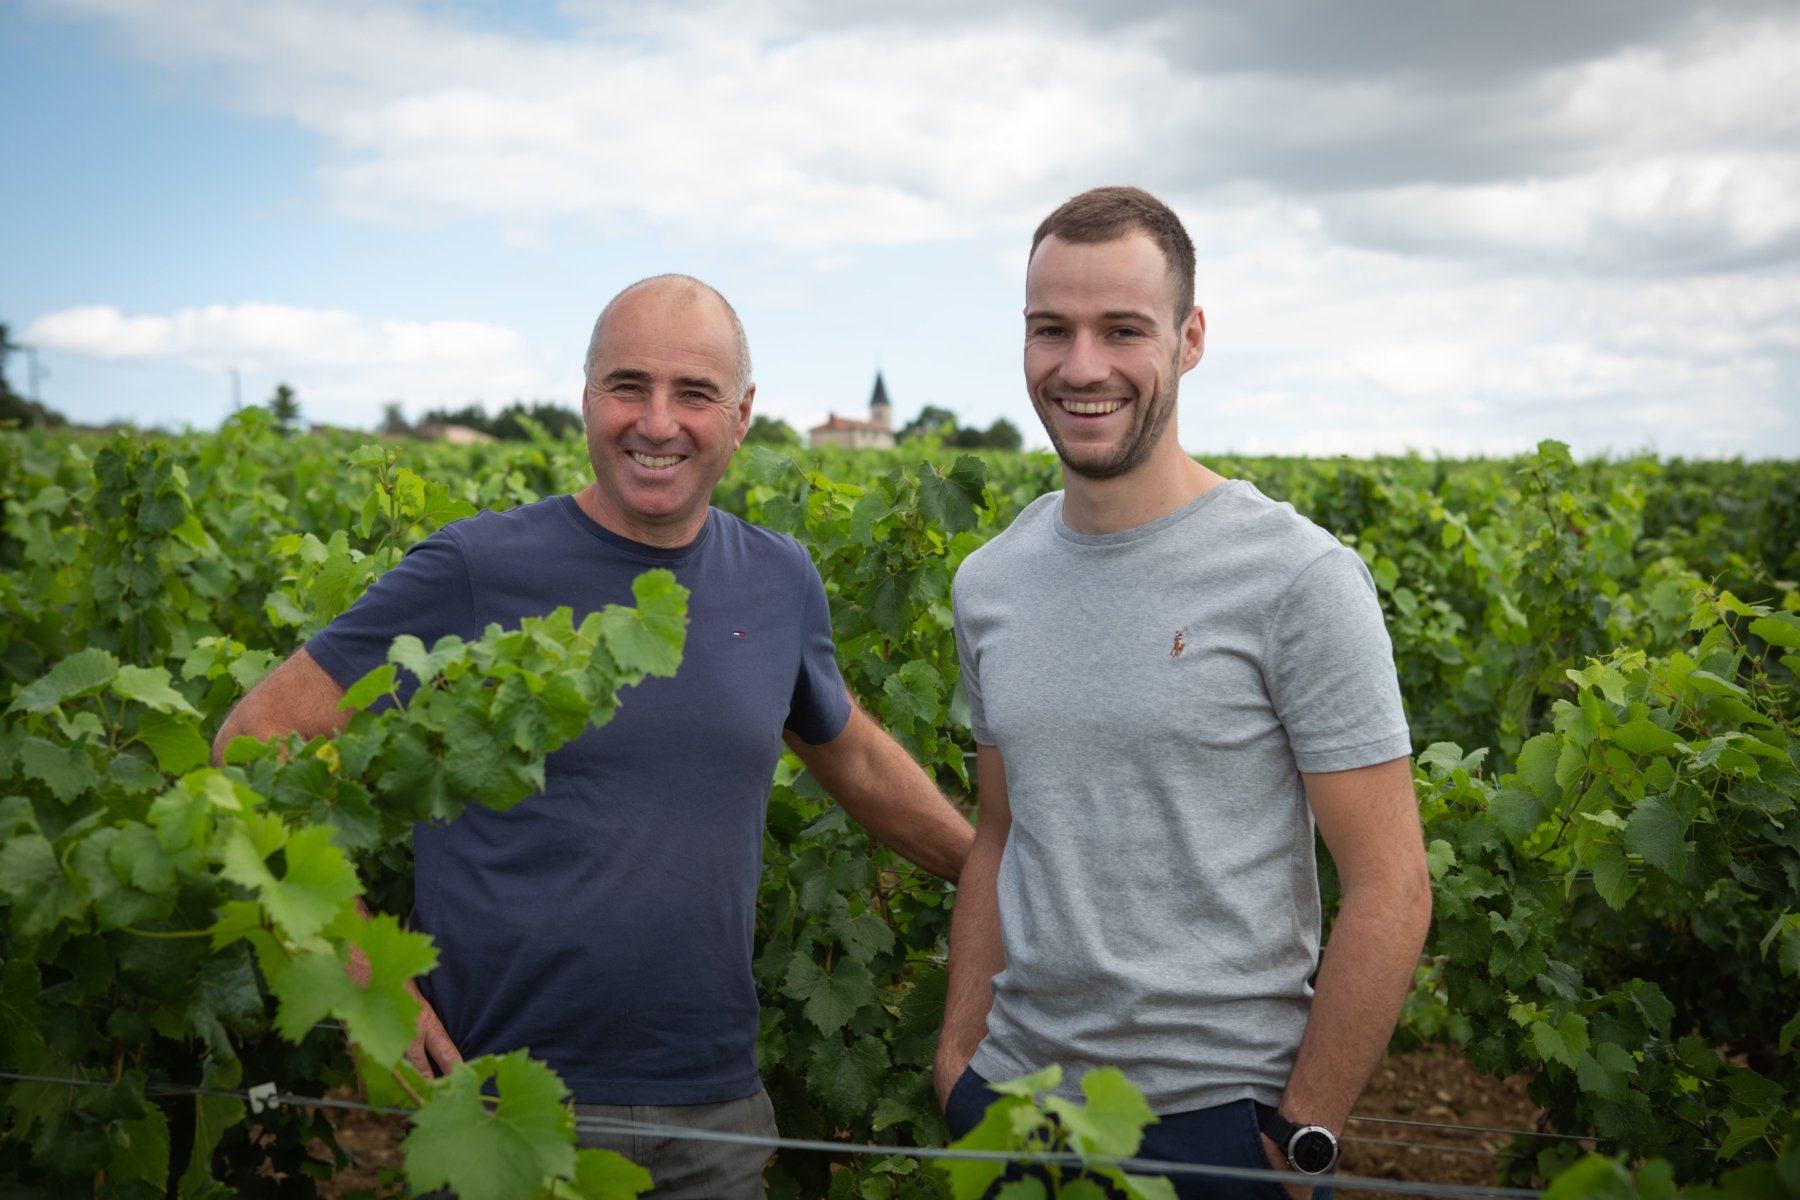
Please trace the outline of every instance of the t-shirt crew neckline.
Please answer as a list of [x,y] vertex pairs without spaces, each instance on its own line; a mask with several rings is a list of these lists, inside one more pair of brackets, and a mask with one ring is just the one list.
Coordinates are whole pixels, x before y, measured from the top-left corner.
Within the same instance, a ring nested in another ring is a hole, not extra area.
[[1052,529],[1059,538],[1075,545],[1097,547],[1122,545],[1154,536],[1186,520],[1222,494],[1239,490],[1249,485],[1243,480],[1226,479],[1183,506],[1144,524],[1116,532],[1101,534],[1087,534],[1072,529],[1063,521],[1063,511],[1066,495],[1059,492],[1053,511]]
[[700,531],[691,542],[681,546],[663,547],[642,543],[613,532],[597,522],[584,511],[573,495],[563,494],[557,497],[560,510],[574,528],[621,553],[649,563],[667,565],[682,564],[699,551],[710,538],[717,514],[710,505],[707,510],[706,519]]

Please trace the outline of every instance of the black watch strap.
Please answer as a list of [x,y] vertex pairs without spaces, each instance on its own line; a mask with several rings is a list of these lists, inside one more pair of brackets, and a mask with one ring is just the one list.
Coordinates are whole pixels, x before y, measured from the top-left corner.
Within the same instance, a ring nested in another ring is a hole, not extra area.
[[[1339,1146],[1336,1136],[1322,1126],[1297,1123],[1285,1117],[1275,1107],[1253,1101],[1260,1130],[1272,1140],[1294,1170],[1311,1175],[1325,1174],[1335,1167],[1339,1152]],[[1313,1162],[1304,1164],[1296,1158],[1296,1140],[1303,1135],[1309,1140],[1329,1145],[1328,1152],[1321,1154],[1315,1152],[1307,1156]]]

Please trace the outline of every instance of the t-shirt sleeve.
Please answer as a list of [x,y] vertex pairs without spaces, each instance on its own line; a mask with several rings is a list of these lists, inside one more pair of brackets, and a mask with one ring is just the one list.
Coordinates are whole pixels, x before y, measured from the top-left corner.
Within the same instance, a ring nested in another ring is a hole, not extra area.
[[1411,747],[1391,647],[1372,578],[1354,551],[1336,546],[1308,565],[1277,603],[1264,652],[1264,672],[1273,706],[1285,729],[1299,770],[1309,773],[1339,771],[1377,764],[1407,755]]
[[965,624],[961,606],[957,602],[957,585],[962,582],[960,572],[952,586],[952,601],[954,630],[960,668],[959,680],[967,696],[972,739],[978,744],[991,746],[997,743],[985,724],[985,712],[979,678],[977,657],[973,651]]
[[850,703],[845,685],[837,665],[828,604],[821,578],[804,549],[794,545],[803,565],[796,574],[804,594],[801,655],[785,727],[809,745],[822,745],[834,740],[844,729],[850,717]]
[[[429,648],[442,636],[452,634],[466,638],[477,636],[470,581],[462,549],[448,527],[412,547],[398,564],[378,578],[349,608],[305,644],[309,655],[342,687],[347,689],[369,671],[385,663],[393,639],[406,633],[417,637]],[[403,694],[417,683],[405,672],[400,673]]]

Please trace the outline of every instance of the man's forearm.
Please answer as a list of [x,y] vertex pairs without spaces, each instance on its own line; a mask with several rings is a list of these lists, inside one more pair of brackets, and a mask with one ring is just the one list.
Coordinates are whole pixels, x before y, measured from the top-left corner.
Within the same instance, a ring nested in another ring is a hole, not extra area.
[[916,763],[895,745],[899,759],[887,785],[889,793],[884,802],[844,806],[876,839],[888,845],[911,862],[950,882],[959,882],[974,835],[973,828],[942,795]]
[[1280,1108],[1289,1118],[1325,1126],[1339,1133],[1385,1051],[1413,978],[1430,920],[1430,887],[1420,878],[1410,875],[1392,887],[1346,896],[1321,963],[1309,1020]]
[[944,879],[957,882],[975,833],[971,825],[942,795],[926,773],[899,744],[858,707],[853,707],[848,724],[834,741],[815,746],[788,735],[788,744],[833,798],[875,838],[895,849],[910,861]]
[[1004,967],[1004,952],[1000,932],[996,884],[1001,847],[994,847],[979,838],[968,857],[958,889],[950,936],[949,973],[944,1022],[936,1057],[940,1088],[947,1089],[969,1061],[985,1035],[992,998],[992,980]]

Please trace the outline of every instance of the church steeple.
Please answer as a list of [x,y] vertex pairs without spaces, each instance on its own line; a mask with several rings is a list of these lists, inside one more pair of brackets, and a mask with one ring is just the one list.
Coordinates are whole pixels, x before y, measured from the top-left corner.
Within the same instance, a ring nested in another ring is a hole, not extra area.
[[892,407],[887,395],[883,378],[881,373],[878,369],[869,405],[870,421],[883,429],[891,429]]

